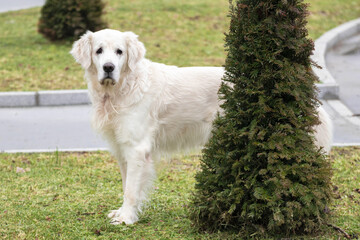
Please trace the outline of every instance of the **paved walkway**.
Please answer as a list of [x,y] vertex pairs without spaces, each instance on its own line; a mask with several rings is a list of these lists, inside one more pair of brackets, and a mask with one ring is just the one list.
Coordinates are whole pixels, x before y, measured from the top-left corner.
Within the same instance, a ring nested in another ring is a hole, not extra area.
[[99,135],[95,134],[90,125],[90,106],[86,105],[80,105],[78,106],[46,107],[22,108],[0,108],[0,151],[14,152],[19,151],[23,152],[30,151],[53,151],[57,149],[62,150],[70,150],[74,151],[81,150],[105,149],[106,145]]
[[329,100],[327,101],[323,101],[323,106],[326,111],[330,116],[334,127],[333,138],[333,145],[336,146],[360,145],[360,118],[356,116],[353,116],[351,112],[346,107],[341,101],[337,100]]
[[[328,69],[333,76],[336,80],[339,85],[340,92],[339,93],[340,100],[344,102],[355,115],[360,115],[360,34],[352,37],[343,42],[341,42],[333,49],[328,52],[326,58],[327,65]],[[356,47],[351,49],[350,46]]]
[[[68,151],[78,151],[101,150],[106,148],[106,144],[92,129],[90,125],[90,119],[91,107],[87,105],[79,105],[77,106],[47,107],[17,108],[0,108],[0,151],[13,152],[22,151],[20,152],[35,151],[53,151],[57,149]],[[334,145],[343,145],[360,144],[360,118],[348,116],[342,109],[338,110],[337,100],[324,101],[324,107],[333,120],[334,126]]]

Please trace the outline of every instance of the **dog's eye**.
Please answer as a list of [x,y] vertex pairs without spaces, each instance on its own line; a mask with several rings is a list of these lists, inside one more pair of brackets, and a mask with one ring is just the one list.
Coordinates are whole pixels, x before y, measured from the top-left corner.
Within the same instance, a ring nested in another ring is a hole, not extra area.
[[102,47],[101,49],[100,47],[96,52],[96,54],[101,54],[103,51]]
[[119,55],[121,55],[123,53],[122,50],[118,49],[117,49],[116,53]]

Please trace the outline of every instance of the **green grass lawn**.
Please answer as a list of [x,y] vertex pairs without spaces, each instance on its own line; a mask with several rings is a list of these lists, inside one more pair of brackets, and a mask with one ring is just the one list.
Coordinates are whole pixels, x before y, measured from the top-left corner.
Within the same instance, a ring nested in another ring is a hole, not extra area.
[[[199,159],[197,155],[174,158],[170,161],[159,165],[158,178],[146,209],[139,222],[131,226],[120,225],[114,226],[109,224],[109,220],[106,216],[109,211],[120,206],[122,193],[121,188],[121,178],[116,161],[105,152],[95,153],[61,153],[31,154],[0,154],[0,239],[7,239],[181,239],[241,239],[236,233],[200,233],[195,231],[190,221],[187,217],[189,201],[194,185],[194,175],[199,167]],[[332,152],[331,159],[333,163],[334,173],[333,182],[336,199],[330,207],[332,218],[332,223],[354,236],[360,234],[360,193],[356,191],[360,186],[360,147],[353,148],[335,148]],[[311,238],[307,236],[303,239],[337,239],[344,236],[331,228],[325,228],[322,232]]]
[[[123,31],[132,31],[138,34],[147,49],[147,57],[151,60],[168,64],[182,66],[202,66],[206,65],[217,66],[222,66],[225,60],[224,43],[224,32],[228,31],[229,20],[227,16],[228,12],[228,0],[213,1],[205,0],[184,0],[180,1],[164,0],[134,0],[130,1],[118,0],[106,0],[106,12],[104,19],[108,22],[109,27]],[[37,24],[40,14],[40,7],[26,10],[17,11],[0,14],[0,91],[25,91],[87,88],[83,76],[83,72],[68,53],[72,47],[72,42],[66,41],[59,43],[51,43],[37,33]],[[308,29],[310,36],[315,39],[328,30],[350,20],[360,17],[360,0],[305,0],[311,3]]]

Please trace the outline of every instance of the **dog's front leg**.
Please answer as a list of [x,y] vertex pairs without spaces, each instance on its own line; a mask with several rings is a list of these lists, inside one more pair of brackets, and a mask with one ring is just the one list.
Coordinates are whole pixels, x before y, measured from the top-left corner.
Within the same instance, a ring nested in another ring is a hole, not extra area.
[[154,169],[153,162],[150,156],[148,148],[140,147],[135,148],[125,148],[124,151],[126,159],[126,185],[124,191],[124,201],[122,207],[118,210],[112,211],[109,215],[112,219],[111,224],[119,224],[123,223],[128,224],[132,224],[138,221],[138,214],[141,210],[143,202],[146,198],[146,193],[148,189],[151,185],[154,175]]
[[125,159],[121,150],[120,146],[116,145],[111,145],[110,143],[110,150],[114,157],[117,159],[119,166],[121,174],[122,180],[123,191],[125,191],[126,187],[126,181],[127,167],[127,163]]
[[[115,158],[118,160],[119,167],[121,172],[123,192],[125,192],[126,186],[127,165],[127,163],[125,160],[122,152],[120,146],[110,144],[110,150]],[[109,218],[112,218],[120,216],[121,208],[120,209],[114,210],[111,211],[108,215]]]

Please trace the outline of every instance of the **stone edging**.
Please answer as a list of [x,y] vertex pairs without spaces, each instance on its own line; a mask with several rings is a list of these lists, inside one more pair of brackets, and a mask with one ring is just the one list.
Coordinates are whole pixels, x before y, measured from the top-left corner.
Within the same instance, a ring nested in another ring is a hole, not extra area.
[[[319,90],[319,95],[317,96],[321,99],[338,99],[339,95],[339,86],[326,67],[325,57],[328,50],[336,45],[335,44],[355,34],[360,31],[360,18],[355,20],[348,22],[325,33],[319,39],[315,41],[315,50],[312,56],[312,60],[323,68],[321,69],[314,67],[313,68],[314,73],[318,76],[321,82],[320,84],[316,84]],[[56,91],[21,92],[0,92],[0,107],[23,107],[46,106],[78,105],[85,104],[90,104],[87,90],[60,90]]]
[[[0,108],[11,107],[26,107],[49,106],[57,106],[78,105],[91,104],[88,94],[88,90],[55,90],[51,91],[24,92],[0,92]],[[323,99],[325,95],[327,96],[334,91],[333,86],[329,86],[325,84],[317,84],[319,91],[319,98]]]
[[87,90],[56,90],[54,91],[48,91],[26,92],[0,92],[0,107],[24,107],[47,106],[52,106],[73,105],[90,104]]
[[327,51],[335,46],[338,42],[342,41],[359,32],[360,28],[360,18],[346,23],[339,26],[323,34],[320,38],[315,41],[315,50],[313,55],[312,60],[319,65],[322,69],[314,67],[313,68],[314,73],[319,77],[319,79],[322,83],[317,85],[320,87],[319,98],[324,99],[335,99],[339,98],[339,86],[331,74],[326,67],[326,59],[325,59]]

